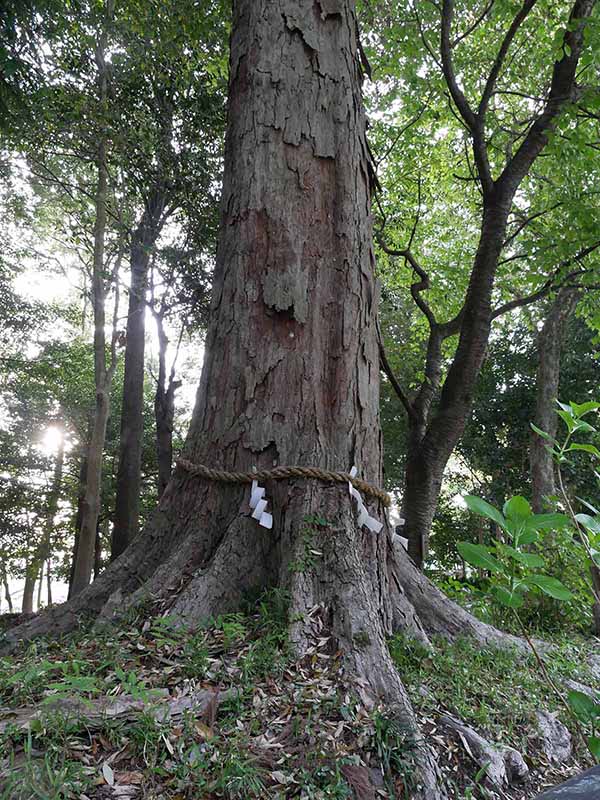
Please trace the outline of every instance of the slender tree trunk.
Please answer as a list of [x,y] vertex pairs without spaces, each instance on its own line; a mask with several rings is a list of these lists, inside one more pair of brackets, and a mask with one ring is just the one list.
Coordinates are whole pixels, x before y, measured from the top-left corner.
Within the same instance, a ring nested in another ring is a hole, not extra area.
[[55,459],[54,471],[52,484],[47,503],[45,531],[38,557],[40,564],[40,575],[43,570],[43,563],[46,562],[47,566],[47,586],[48,596],[51,597],[51,579],[50,570],[52,543],[52,539],[59,501],[62,489],[63,480],[64,458],[64,438],[61,439]]
[[43,585],[44,583],[44,566],[45,562],[42,560],[39,565],[38,583],[37,600],[37,610],[40,610],[41,606]]
[[402,507],[402,515],[405,521],[402,535],[408,539],[408,553],[417,565],[421,566],[427,555],[430,529],[437,506],[442,476],[435,471],[436,465],[423,445],[425,425],[410,418],[407,446],[407,459],[405,469],[405,480]]
[[[476,112],[470,105],[457,81],[452,60],[452,27],[454,3],[447,0],[441,4],[441,48],[442,69],[448,89],[471,137],[474,157],[480,183],[483,210],[479,243],[474,259],[465,300],[460,313],[451,322],[440,324],[419,293],[428,287],[428,275],[412,257],[405,256],[418,273],[420,281],[412,285],[413,297],[427,317],[430,327],[430,337],[424,389],[428,389],[428,372],[436,362],[430,362],[429,351],[436,338],[459,334],[458,346],[444,383],[434,415],[425,415],[427,430],[421,442],[432,474],[442,476],[448,461],[463,432],[471,410],[476,382],[483,362],[493,318],[492,295],[499,259],[505,243],[508,219],[516,192],[547,143],[550,134],[573,95],[585,40],[584,31],[595,6],[595,0],[575,0],[570,9],[561,55],[553,66],[550,86],[542,112],[535,118],[514,154],[508,158],[499,175],[495,177],[489,162],[486,140],[486,114],[488,104],[497,76],[492,68]],[[421,539],[421,546],[412,548],[426,555],[428,530],[423,525],[431,515],[431,496],[427,490],[424,494],[427,512],[417,508],[418,503],[408,503],[408,510],[414,509],[406,522],[407,529]],[[400,391],[400,398],[409,412],[415,408]],[[408,458],[408,465],[418,463],[417,458]]]
[[37,575],[32,573],[31,564],[26,564],[25,579],[22,600],[22,606],[21,611],[25,614],[29,614],[33,613],[33,603],[35,584]]
[[[580,294],[578,289],[563,288],[558,293],[550,308],[538,338],[538,363],[536,379],[536,407],[533,421],[537,427],[555,437],[557,426],[556,401],[559,396],[560,368],[561,349],[566,325],[576,307]],[[532,489],[532,508],[537,513],[541,513],[547,506],[546,498],[556,494],[555,481],[555,466],[552,456],[546,448],[547,442],[536,434],[532,435],[530,450],[530,462]]]
[[55,459],[53,478],[46,505],[45,523],[42,538],[38,544],[27,566],[23,602],[23,610],[32,613],[35,582],[39,578],[37,605],[40,606],[43,580],[44,563],[47,562],[49,570],[52,536],[63,480],[64,456],[64,440],[61,440]]
[[[94,247],[93,260],[92,295],[94,318],[94,361],[96,394],[92,428],[87,457],[87,467],[81,525],[73,571],[70,595],[75,597],[90,581],[92,573],[97,522],[100,506],[103,453],[110,407],[110,389],[114,372],[114,346],[111,366],[107,368],[105,325],[105,241],[107,221],[108,180],[107,157],[107,136],[104,130],[100,137],[97,156],[98,180],[95,203]],[[108,78],[104,55],[107,45],[107,25],[105,24],[98,40],[96,54],[99,76],[99,97],[102,107],[107,106]],[[106,11],[107,21],[112,19],[113,0],[107,0]]]
[[91,419],[88,426],[88,433],[85,445],[82,450],[79,464],[78,491],[77,508],[74,521],[74,542],[70,569],[68,598],[70,599],[72,595],[72,591],[74,567],[77,560],[77,555],[79,543],[79,535],[83,518],[83,507],[86,493],[85,484],[87,473],[87,455],[89,448],[89,442],[91,438],[92,426]]
[[51,566],[51,562],[50,557],[47,561],[47,568],[46,572],[47,578],[47,602],[49,608],[52,604],[52,583]]
[[141,478],[141,465],[143,438],[143,405],[146,297],[150,254],[160,233],[165,202],[164,192],[157,188],[150,196],[138,227],[132,237],[130,257],[131,281],[127,322],[119,458],[116,488],[115,512],[111,546],[111,559],[118,557],[138,533]]
[[2,582],[4,593],[5,599],[7,603],[9,613],[13,613],[13,605],[6,570],[3,564],[2,566]]
[[[98,522],[94,550],[94,555],[93,578],[96,580],[101,570],[102,540],[102,531],[100,522]],[[109,521],[107,516],[103,523],[105,530],[105,534],[107,533]]]
[[181,385],[180,381],[175,380],[174,367],[172,367],[167,385],[166,359],[168,340],[164,327],[164,322],[161,314],[155,314],[159,343],[159,370],[154,404],[156,431],[156,447],[158,467],[158,477],[157,481],[158,497],[161,497],[171,477],[173,458],[173,432],[175,405],[175,392]]
[[[485,199],[480,240],[465,301],[457,350],[443,385],[438,405],[431,414],[431,402],[422,421],[422,435],[411,439],[407,456],[404,505],[405,511],[405,535],[409,540],[409,551],[420,568],[427,555],[428,539],[433,518],[437,509],[444,471],[448,461],[463,432],[471,410],[476,384],[486,351],[492,320],[491,300],[496,269],[505,236],[512,195]],[[438,331],[432,331],[432,336],[439,336]]]

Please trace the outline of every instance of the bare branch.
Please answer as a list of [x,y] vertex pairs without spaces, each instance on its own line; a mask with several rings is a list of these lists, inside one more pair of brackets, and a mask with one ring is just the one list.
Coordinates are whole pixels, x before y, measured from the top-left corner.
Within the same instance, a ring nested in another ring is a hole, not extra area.
[[424,46],[435,63],[440,69],[442,66],[434,50],[426,38],[419,14],[418,13],[417,3],[414,3],[413,6],[414,14],[417,25],[419,32],[419,34]]
[[457,82],[452,55],[452,47],[450,38],[454,8],[454,0],[443,0],[441,24],[441,40],[440,44],[443,74],[452,98],[472,137],[474,155],[478,173],[484,193],[493,190],[493,184],[484,134],[484,120],[483,115],[476,115],[470,106],[466,97]]
[[387,358],[380,327],[378,321],[377,326],[380,360],[381,368],[389,380],[391,385],[406,411],[409,417],[415,418],[415,411],[407,395],[404,391],[396,377]]
[[378,242],[384,252],[389,256],[402,258],[409,264],[420,279],[419,281],[412,283],[410,287],[411,295],[415,303],[426,317],[431,328],[437,327],[438,323],[433,312],[428,304],[421,295],[421,292],[430,288],[429,277],[425,271],[420,265],[410,250],[406,249],[399,250],[395,250],[387,246],[380,236],[378,236]]
[[481,13],[471,25],[460,35],[455,38],[452,42],[452,47],[454,47],[469,36],[469,35],[475,31],[477,27],[481,24],[488,15],[494,4],[495,0],[489,0],[489,1]]
[[401,127],[391,144],[382,156],[375,161],[375,166],[379,167],[382,162],[388,157],[406,131],[419,121],[427,107],[427,103],[423,103],[418,112],[405,125]]
[[570,283],[575,278],[588,273],[585,268],[572,271],[560,279],[559,278],[563,270],[576,263],[579,264],[589,255],[600,248],[600,240],[593,244],[583,249],[571,258],[565,260],[559,264],[539,290],[520,298],[516,298],[502,305],[492,312],[491,319],[495,319],[510,311],[520,307],[529,305],[542,299],[552,291],[567,285],[573,285],[574,288],[579,285]]
[[454,0],[443,0],[441,27],[441,42],[440,46],[443,72],[446,83],[457,108],[469,130],[473,131],[476,125],[476,118],[462,90],[457,83],[452,55],[451,30],[454,8]]
[[564,205],[563,201],[559,201],[549,207],[525,217],[513,221],[517,222],[517,229],[506,238],[503,244],[503,248],[505,248],[514,241],[515,238],[532,222]]

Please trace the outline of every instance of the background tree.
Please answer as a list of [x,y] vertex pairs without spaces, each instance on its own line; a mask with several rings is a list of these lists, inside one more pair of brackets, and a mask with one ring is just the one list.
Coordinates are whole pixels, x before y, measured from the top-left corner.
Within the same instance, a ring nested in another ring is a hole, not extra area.
[[[225,36],[224,13],[220,2],[212,3],[201,16],[195,13],[194,3],[139,3],[125,5],[117,18],[114,43],[121,55],[113,61],[114,102],[119,110],[119,153],[134,208],[140,208],[130,234],[130,284],[125,346],[125,362],[118,476],[111,556],[115,559],[138,533],[143,428],[143,396],[146,305],[149,267],[162,229],[169,224],[182,227],[189,246],[201,244],[204,249],[213,245],[216,223],[214,187],[218,177],[224,101],[223,91]],[[171,426],[170,394],[175,380],[164,390],[165,412],[157,415],[157,432],[166,446],[165,429]],[[177,263],[180,270],[195,263],[189,255]],[[165,473],[167,454],[158,458]]]
[[[493,320],[512,309],[532,302],[575,273],[579,281],[583,261],[594,253],[599,241],[586,220],[584,208],[595,200],[578,156],[566,170],[569,180],[559,183],[551,159],[538,159],[543,150],[558,157],[573,126],[575,140],[592,139],[595,133],[578,114],[571,100],[591,101],[595,94],[578,86],[577,73],[594,71],[589,43],[596,32],[595,20],[588,25],[595,3],[577,2],[550,15],[545,3],[527,2],[515,8],[490,4],[480,13],[470,5],[461,5],[461,30],[456,30],[454,2],[448,1],[439,8],[427,6],[406,17],[391,12],[380,29],[380,43],[391,46],[384,59],[409,40],[409,48],[396,72],[408,80],[408,97],[402,106],[406,121],[389,132],[379,149],[387,174],[396,143],[402,140],[406,179],[397,191],[412,183],[409,198],[397,207],[386,197],[382,203],[380,245],[384,253],[407,264],[411,295],[429,327],[422,383],[412,396],[396,382],[408,419],[409,431],[403,509],[411,556],[422,563],[446,465],[468,419]],[[449,237],[441,231],[454,228],[456,219],[463,221],[460,237]],[[552,35],[538,35],[549,18],[554,24]],[[571,202],[576,181],[582,189],[580,201]],[[403,83],[392,84],[390,107]],[[536,48],[523,47],[536,30]],[[444,364],[444,348],[453,350],[451,359]],[[449,189],[443,201],[439,196],[439,186]],[[469,257],[470,271],[458,268]],[[451,99],[451,115],[446,110],[446,95]],[[417,145],[424,135],[430,137],[422,148]],[[571,219],[570,228],[564,229],[565,216]]]

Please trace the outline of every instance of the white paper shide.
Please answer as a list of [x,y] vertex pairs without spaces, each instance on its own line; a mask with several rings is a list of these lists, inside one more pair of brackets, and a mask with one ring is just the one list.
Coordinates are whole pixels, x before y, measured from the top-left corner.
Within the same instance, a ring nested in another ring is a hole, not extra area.
[[[358,491],[350,481],[348,484],[350,496],[356,501],[358,514],[358,525],[361,526],[365,525],[372,533],[378,533],[383,529],[383,524],[373,517],[370,516],[359,491]],[[356,477],[357,473],[357,469],[354,465],[350,472],[351,477]]]
[[264,497],[265,492],[265,488],[259,486],[255,479],[252,483],[250,500],[249,501],[250,508],[253,509],[252,518],[258,521],[259,525],[268,529],[272,529],[273,523],[273,518],[271,514],[266,511],[267,505],[267,501]]

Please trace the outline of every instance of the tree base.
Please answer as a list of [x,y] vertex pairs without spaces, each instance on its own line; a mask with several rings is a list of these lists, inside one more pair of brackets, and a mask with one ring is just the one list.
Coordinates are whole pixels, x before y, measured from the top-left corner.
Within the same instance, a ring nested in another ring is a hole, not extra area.
[[[210,515],[212,486],[201,488],[186,475],[178,474],[162,499],[152,524],[98,580],[67,604],[49,610],[7,632],[0,647],[4,653],[38,636],[56,636],[77,628],[83,616],[107,622],[142,602],[155,603],[192,628],[204,619],[237,610],[245,594],[277,585],[290,599],[290,636],[299,658],[312,649],[317,638],[329,637],[331,648],[342,653],[344,669],[349,679],[374,702],[382,702],[419,745],[415,753],[422,790],[413,797],[434,800],[445,797],[429,747],[421,739],[413,709],[387,648],[386,637],[398,630],[428,646],[430,635],[450,637],[470,635],[483,644],[523,647],[521,641],[480,622],[443,595],[412,563],[403,549],[395,549],[387,527],[379,536],[358,528],[348,495],[338,487],[302,483],[292,487],[272,486],[273,508],[285,509],[278,514],[273,531],[264,531],[250,516],[246,493],[235,487],[220,505],[227,511]],[[175,513],[174,495],[189,497],[185,518]]]

